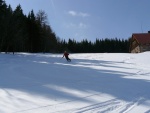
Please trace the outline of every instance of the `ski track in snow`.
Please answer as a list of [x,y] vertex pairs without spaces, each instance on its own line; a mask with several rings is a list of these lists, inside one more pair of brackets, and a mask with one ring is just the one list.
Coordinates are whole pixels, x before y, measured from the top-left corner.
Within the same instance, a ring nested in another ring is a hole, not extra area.
[[[61,69],[62,68],[66,69],[70,67],[74,73],[76,69],[71,67],[81,67],[80,71],[85,70],[87,71],[87,68],[94,68],[97,70],[104,69],[109,70],[118,69],[118,70],[122,69],[122,72],[127,71],[127,72],[131,70],[132,71],[132,75],[128,75],[123,78],[131,79],[135,79],[150,80],[146,78],[150,77],[150,69],[149,71],[150,66],[134,62],[135,58],[134,56],[125,56],[119,61],[115,62],[111,64],[112,61],[106,61],[108,62],[102,60],[106,57],[108,57],[107,54],[100,54],[100,57],[96,56],[97,57],[91,57],[91,55],[86,56],[88,55],[83,54],[83,56],[79,54],[79,58],[83,58],[84,59],[80,61],[77,59],[73,59],[76,60],[69,63],[63,61],[59,61],[58,60],[54,54],[54,58],[53,59],[58,61],[56,61],[47,60],[46,57],[50,58],[53,55],[42,55],[39,57],[35,56],[37,55],[33,55],[25,56],[27,55],[18,54],[17,59],[13,56],[11,55],[7,55],[8,58],[2,57],[3,59],[0,60],[2,66],[0,66],[1,69],[4,74],[9,74],[15,75],[16,78],[10,77],[13,80],[17,78],[21,78],[19,79],[24,80],[26,81],[21,83],[19,82],[11,82],[11,80],[8,80],[9,84],[5,83],[4,82],[0,83],[0,92],[8,94],[8,96],[12,98],[13,99],[11,100],[16,99],[15,95],[10,92],[9,89],[5,88],[8,84],[8,86],[27,88],[28,87],[39,88],[37,87],[44,88],[47,86],[47,83],[43,83],[40,79],[36,79],[31,77],[34,73],[27,72],[21,73],[20,69],[21,70],[20,66],[23,62],[26,65],[31,64],[32,64],[32,62],[39,64],[51,65],[56,64],[55,67],[56,66],[54,69],[58,67],[56,65],[59,65]],[[54,103],[46,104],[42,105],[38,104],[33,107],[28,106],[28,108],[23,108],[16,110],[15,110],[10,113],[130,113],[140,106],[146,105],[142,103],[146,103],[149,107],[150,106],[150,102],[146,99],[150,99],[149,94],[144,90],[140,90],[146,92],[141,92],[137,90],[135,94],[131,94],[133,95],[128,99],[128,101],[123,100],[124,95],[121,95],[122,99],[114,97],[106,96],[104,92],[90,93],[86,95],[80,96],[76,99],[70,99],[63,101],[56,100],[56,102]],[[78,87],[90,84],[86,80],[84,81],[81,80],[76,83],[69,83],[68,81],[68,84]],[[90,100],[94,98],[98,98],[98,100],[94,102],[88,103],[84,103],[79,106],[78,105],[81,101],[79,100]],[[150,108],[146,107],[142,112],[143,113],[150,113]],[[91,76],[96,78],[100,75],[88,75],[86,76]],[[26,59],[27,56],[28,61],[27,59],[25,63],[21,60]],[[86,61],[86,59],[89,59],[94,61]],[[49,99],[55,101],[55,99],[53,98]],[[67,67],[63,67],[64,65],[69,66]],[[4,113],[2,112],[0,108],[0,113]],[[30,73],[32,75],[26,75]],[[78,69],[77,69],[78,72],[80,70]],[[71,105],[75,105],[76,106],[71,106]],[[115,59],[115,56],[111,56],[114,57]],[[96,83],[91,83],[94,84]]]

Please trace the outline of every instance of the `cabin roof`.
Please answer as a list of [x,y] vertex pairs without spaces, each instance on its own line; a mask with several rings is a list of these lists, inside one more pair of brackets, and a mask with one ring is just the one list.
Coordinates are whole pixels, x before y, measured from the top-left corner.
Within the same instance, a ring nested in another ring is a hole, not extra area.
[[136,33],[134,34],[132,34],[132,38],[136,39],[138,43],[143,45],[144,44],[150,43],[150,33],[138,33],[140,34]]

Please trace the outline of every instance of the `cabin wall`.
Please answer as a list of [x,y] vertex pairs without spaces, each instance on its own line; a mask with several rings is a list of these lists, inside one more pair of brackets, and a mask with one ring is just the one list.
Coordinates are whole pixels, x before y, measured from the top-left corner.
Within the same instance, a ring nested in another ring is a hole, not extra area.
[[150,44],[144,44],[146,45],[142,45],[140,49],[141,49],[141,52],[150,51]]
[[131,50],[131,53],[140,53],[141,52],[140,47],[141,46],[139,46],[135,47],[135,48]]
[[130,44],[130,52],[133,53],[139,53],[140,51],[140,47],[137,41],[133,38],[132,39],[132,40]]

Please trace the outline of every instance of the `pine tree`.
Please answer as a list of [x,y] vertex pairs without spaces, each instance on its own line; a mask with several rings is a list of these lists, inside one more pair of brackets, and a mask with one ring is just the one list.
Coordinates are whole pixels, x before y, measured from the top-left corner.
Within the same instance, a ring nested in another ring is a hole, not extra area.
[[22,5],[18,5],[14,11],[13,12],[12,16],[10,18],[9,24],[9,28],[6,29],[8,29],[7,42],[6,40],[7,45],[6,43],[7,46],[5,52],[7,53],[8,51],[12,51],[14,53],[16,51],[22,51],[25,47],[25,39],[27,34],[26,29],[26,19],[25,14],[24,16],[21,6]]
[[6,3],[2,0],[0,0],[0,52],[3,50],[5,42],[6,34],[7,30],[6,32],[6,26],[5,26],[7,22],[7,19],[8,15],[7,17],[8,12]]

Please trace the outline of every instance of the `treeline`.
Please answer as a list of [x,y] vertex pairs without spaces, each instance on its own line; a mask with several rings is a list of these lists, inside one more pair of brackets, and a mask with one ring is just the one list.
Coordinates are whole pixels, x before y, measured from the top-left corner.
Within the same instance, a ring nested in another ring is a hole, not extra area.
[[47,22],[47,16],[45,12],[41,10],[35,15],[32,9],[31,13],[30,11],[29,14],[27,16],[23,14],[23,9],[22,11],[21,5],[18,5],[14,11],[12,9],[10,5],[8,7],[6,4],[3,0],[0,0],[0,52],[3,51],[7,53],[8,52],[51,52],[56,51],[57,40],[55,34],[50,27]]
[[28,15],[23,14],[23,9],[22,11],[21,5],[18,5],[15,10],[12,10],[11,6],[6,4],[4,0],[0,0],[0,52],[7,52],[5,53],[12,52],[32,52],[30,53],[39,52],[44,52],[42,53],[49,52],[62,52],[65,50],[76,53],[88,53],[93,52],[91,53],[102,52],[128,52],[129,44],[129,40],[111,39],[98,39],[94,42],[89,41],[85,39],[80,42],[70,39],[68,41],[62,40],[59,39],[53,31],[51,27],[48,23],[47,18],[45,11],[39,10],[39,12],[35,15],[33,10],[30,11]]
[[65,40],[60,41],[58,45],[59,45],[59,51],[67,50],[74,53],[102,53],[106,52],[111,53],[128,53],[129,51],[129,40],[125,40],[123,39],[121,40],[116,38],[114,39],[110,39],[107,38],[103,39],[97,39],[95,40],[97,41],[93,42],[86,40],[86,39],[80,42],[78,42],[74,40],[69,39],[67,43]]

